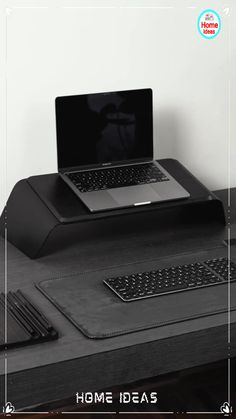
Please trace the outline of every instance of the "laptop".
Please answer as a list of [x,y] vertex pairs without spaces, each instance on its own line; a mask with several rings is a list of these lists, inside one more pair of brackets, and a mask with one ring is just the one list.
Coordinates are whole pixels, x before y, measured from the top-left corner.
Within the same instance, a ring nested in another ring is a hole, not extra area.
[[56,99],[56,118],[58,170],[63,179],[91,212],[110,210],[127,207],[146,205],[159,202],[188,198],[189,194],[162,166],[153,159],[153,107],[152,88],[142,89],[58,97]]

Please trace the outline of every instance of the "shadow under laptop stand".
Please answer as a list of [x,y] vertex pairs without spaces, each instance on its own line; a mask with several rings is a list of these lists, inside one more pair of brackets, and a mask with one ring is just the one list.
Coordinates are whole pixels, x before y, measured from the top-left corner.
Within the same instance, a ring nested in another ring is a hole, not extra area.
[[184,224],[225,224],[225,218],[223,205],[217,197],[200,183],[197,179],[176,160],[172,159],[164,159],[159,162],[191,195],[189,199],[159,203],[140,207],[135,207],[95,213],[90,213],[81,201],[57,174],[53,174],[29,177],[18,182],[13,189],[0,219],[0,232],[3,237],[7,227],[7,240],[31,258],[36,258],[52,252],[72,241],[82,241],[84,237],[93,239],[93,235],[98,233],[102,239],[106,235],[127,233],[134,234],[142,229],[150,228],[158,233],[159,229]]

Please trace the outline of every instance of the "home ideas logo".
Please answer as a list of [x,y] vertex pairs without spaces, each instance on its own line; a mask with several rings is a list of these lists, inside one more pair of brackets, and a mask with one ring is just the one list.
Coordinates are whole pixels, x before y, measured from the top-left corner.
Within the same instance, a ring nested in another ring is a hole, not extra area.
[[216,37],[219,33],[221,29],[221,19],[219,15],[216,11],[209,9],[203,11],[200,15],[198,19],[198,30],[201,35],[205,38],[208,39],[212,39]]

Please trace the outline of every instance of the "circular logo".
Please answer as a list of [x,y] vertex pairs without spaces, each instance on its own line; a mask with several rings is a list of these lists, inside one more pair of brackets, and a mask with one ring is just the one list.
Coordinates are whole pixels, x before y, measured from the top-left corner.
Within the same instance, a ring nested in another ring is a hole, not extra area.
[[219,15],[216,11],[209,9],[203,11],[200,15],[198,19],[198,30],[203,37],[207,39],[212,39],[216,37],[219,33],[221,29],[221,19]]

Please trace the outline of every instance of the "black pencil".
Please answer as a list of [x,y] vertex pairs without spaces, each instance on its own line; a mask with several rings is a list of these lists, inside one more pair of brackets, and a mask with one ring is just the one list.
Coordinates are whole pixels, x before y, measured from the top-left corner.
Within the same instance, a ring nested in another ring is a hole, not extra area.
[[53,327],[48,321],[45,317],[39,310],[37,307],[32,305],[32,304],[22,292],[21,290],[17,290],[16,293],[21,300],[21,301],[25,303],[30,310],[40,319],[41,323],[43,323],[46,329],[49,331],[53,330]]
[[15,306],[16,304],[18,308],[24,312],[28,319],[34,327],[34,328],[38,328],[37,329],[41,335],[41,336],[45,337],[48,333],[48,331],[45,327],[38,319],[29,309],[24,302],[23,304],[22,302],[16,294],[16,293],[9,292],[9,293],[14,300]]
[[[12,316],[11,317],[29,334],[29,336],[35,337],[34,336],[35,332],[25,320],[14,310],[10,304],[7,304],[7,314]],[[4,308],[5,310],[5,296],[2,292],[0,295],[0,302]]]
[[7,298],[9,306],[13,308],[11,309],[15,312],[13,313],[17,313],[21,320],[22,319],[23,319],[33,332],[33,334],[37,336],[37,337],[40,336],[41,332],[36,328],[34,324],[29,318],[25,312],[15,303],[15,301],[10,292],[8,292]]

